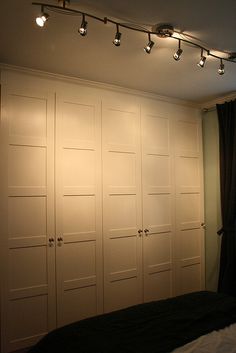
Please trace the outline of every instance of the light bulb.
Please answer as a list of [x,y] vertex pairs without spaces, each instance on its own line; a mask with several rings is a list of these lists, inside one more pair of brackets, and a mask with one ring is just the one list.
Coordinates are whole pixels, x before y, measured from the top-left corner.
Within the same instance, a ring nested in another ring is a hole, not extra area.
[[180,47],[174,54],[173,57],[176,61],[179,61],[180,59],[181,54],[182,56],[183,51]]
[[154,46],[155,43],[154,42],[150,40],[147,45],[148,46],[144,47],[144,51],[148,54],[150,54],[151,51],[153,46]]
[[123,35],[119,32],[117,32],[113,41],[113,44],[116,46],[120,46],[121,40],[121,35]]
[[45,24],[49,17],[49,15],[43,12],[42,11],[41,15],[36,18],[36,24],[40,27],[44,27]]
[[83,14],[83,17],[81,25],[78,31],[79,31],[79,32],[81,36],[85,36],[87,33],[87,24],[88,24],[86,20],[85,22],[85,17]]
[[219,75],[223,75],[225,73],[224,66],[222,59],[221,58],[221,62],[218,70]]

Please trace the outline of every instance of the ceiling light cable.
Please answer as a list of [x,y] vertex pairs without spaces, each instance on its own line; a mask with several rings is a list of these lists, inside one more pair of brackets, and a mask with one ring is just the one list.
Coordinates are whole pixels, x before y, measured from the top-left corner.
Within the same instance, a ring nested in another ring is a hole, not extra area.
[[85,19],[85,14],[82,14],[82,22],[80,27],[78,31],[79,32],[81,36],[86,36],[87,32],[87,26],[88,24],[86,20]]
[[48,14],[44,12],[44,7],[42,4],[41,9],[41,14],[37,17],[35,21],[36,21],[36,24],[40,27],[44,27],[45,24],[49,17],[49,15]]
[[151,40],[151,35],[152,34],[148,33],[148,44],[144,47],[144,51],[148,54],[150,54],[153,46],[154,46],[155,43]]
[[183,50],[181,48],[181,39],[179,39],[179,43],[178,50],[174,53],[173,58],[177,61],[179,61],[181,56],[183,52]]
[[223,75],[225,72],[224,65],[222,59],[220,59],[220,65],[218,71],[219,75]]
[[121,42],[121,37],[122,33],[119,32],[119,26],[120,25],[116,24],[116,34],[114,40],[113,39],[113,44],[116,46],[120,46]]

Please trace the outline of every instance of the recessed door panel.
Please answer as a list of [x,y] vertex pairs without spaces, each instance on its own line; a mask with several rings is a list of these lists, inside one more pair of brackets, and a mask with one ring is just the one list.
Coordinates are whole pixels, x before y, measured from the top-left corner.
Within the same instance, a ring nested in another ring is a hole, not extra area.
[[9,308],[9,312],[10,316],[16,318],[11,322],[10,329],[10,337],[11,345],[14,350],[18,347],[22,347],[27,344],[27,343],[23,341],[24,336],[28,338],[28,344],[32,345],[35,340],[34,337],[37,337],[38,340],[49,331],[48,322],[48,312],[49,308],[47,295],[40,295],[27,298],[23,298],[11,300]]
[[45,99],[39,96],[32,97],[28,96],[23,96],[19,94],[12,94],[9,98],[9,109],[8,113],[9,119],[9,138],[12,143],[17,141],[26,144],[31,144],[32,142],[35,144],[44,145],[46,144],[47,130],[47,103]]
[[21,187],[30,188],[41,188],[46,186],[46,150],[45,148],[25,146],[19,146],[11,145],[9,148],[9,188],[17,188]]
[[70,149],[66,148],[63,152],[63,183],[64,187],[77,187],[75,186],[83,187],[90,186],[94,187],[95,183],[95,159],[96,155],[94,149],[93,151],[89,150],[84,150]]
[[30,292],[32,287],[39,286],[47,286],[47,255],[45,246],[39,247],[29,247],[23,248],[11,249],[10,254],[10,287],[12,292],[19,290],[19,295],[22,288],[28,288]]
[[202,282],[201,273],[201,269],[200,258],[198,263],[182,267],[181,286],[181,293],[187,293],[199,291],[199,288],[201,288],[201,280]]
[[63,298],[63,305],[61,309],[63,318],[63,321],[65,325],[78,320],[78,316],[80,319],[84,319],[88,317],[95,316],[98,310],[97,305],[97,301],[96,297],[97,297],[96,285],[87,286],[85,287],[81,286],[81,287],[70,290],[65,291]]
[[46,222],[47,204],[47,200],[45,196],[41,197],[25,197],[9,197],[8,202],[8,211],[9,216],[8,220],[9,228],[9,238],[12,239],[12,238],[29,237],[46,236]]
[[88,233],[95,232],[96,228],[96,200],[94,195],[84,195],[80,196],[65,196],[63,199],[63,224],[64,234],[69,235],[83,234]]

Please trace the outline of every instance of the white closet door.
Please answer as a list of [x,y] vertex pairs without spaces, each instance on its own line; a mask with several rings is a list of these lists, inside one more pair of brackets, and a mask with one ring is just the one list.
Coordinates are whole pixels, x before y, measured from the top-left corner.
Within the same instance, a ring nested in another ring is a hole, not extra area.
[[143,246],[144,268],[144,301],[158,300],[172,296],[173,292],[173,266],[172,255],[174,222],[173,205],[174,207],[173,182],[173,178],[171,137],[171,121],[168,117],[158,114],[158,107],[154,104],[149,103],[149,108],[143,109],[142,114],[142,173],[143,195]]
[[4,200],[8,215],[5,228],[8,236],[8,248],[7,287],[5,293],[5,301],[2,311],[6,311],[5,317],[6,321],[3,325],[7,332],[3,329],[5,345],[4,350],[10,351],[25,347],[33,344],[55,326],[55,293],[54,242],[54,228],[53,197],[54,193],[53,178],[53,154],[54,124],[53,119],[54,97],[39,91],[33,87],[30,91],[13,87],[8,89],[3,86],[3,103],[2,126],[6,140],[5,150],[8,155],[6,161],[8,168],[1,172],[8,174],[8,187]]
[[103,103],[102,116],[103,158],[103,207],[104,259],[104,311],[109,311],[125,307],[142,302],[142,239],[141,234],[137,232],[141,227],[141,191],[140,138],[140,115],[138,107],[131,104],[122,99],[122,103],[116,102]]
[[102,313],[102,269],[101,246],[101,134],[99,104],[96,99],[83,99],[82,95],[76,96],[60,94],[57,98],[57,115],[56,119],[57,131],[56,139],[57,143],[56,164],[57,173],[56,178],[56,235],[57,239],[56,244],[58,312],[58,322],[59,326],[91,316]]
[[199,118],[189,114],[189,118],[177,118],[175,128],[175,145],[176,193],[176,210],[178,238],[178,256],[179,260],[178,267],[178,292],[181,294],[200,290],[204,288],[204,231],[202,224],[204,219],[203,198],[202,173],[201,127],[201,122]]

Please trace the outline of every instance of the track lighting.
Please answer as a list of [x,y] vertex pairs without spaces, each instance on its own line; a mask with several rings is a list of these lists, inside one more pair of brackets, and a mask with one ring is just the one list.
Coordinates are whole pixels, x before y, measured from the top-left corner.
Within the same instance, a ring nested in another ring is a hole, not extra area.
[[151,40],[151,36],[149,32],[148,34],[148,44],[144,47],[144,51],[148,54],[150,54],[153,46],[154,46],[155,43]]
[[44,10],[43,5],[41,9],[41,13],[36,19],[36,24],[40,27],[44,27],[45,24],[49,17],[49,15],[44,12]]
[[119,31],[119,26],[117,23],[116,27],[117,29],[115,37],[113,41],[113,44],[116,46],[120,46],[121,40],[121,35],[122,35]]
[[218,71],[219,75],[223,75],[225,73],[223,61],[224,60],[220,59],[220,65]]
[[203,55],[203,49],[201,49],[201,58],[198,64],[197,65],[202,68],[204,67],[206,61],[206,57],[204,56]]
[[209,57],[210,56],[215,59],[220,60],[220,65],[218,69],[218,74],[223,75],[225,71],[223,61],[228,61],[236,64],[236,52],[229,53],[227,58],[226,56],[226,52],[222,51],[220,56],[211,51],[207,48],[193,41],[191,36],[184,34],[184,37],[176,36],[175,31],[173,26],[169,24],[155,25],[150,29],[145,28],[134,24],[122,23],[107,17],[100,17],[75,9],[69,7],[71,1],[67,0],[58,0],[58,6],[53,4],[47,4],[39,2],[33,2],[32,5],[41,6],[41,14],[36,19],[37,26],[43,27],[50,16],[44,12],[44,9],[57,13],[74,16],[74,15],[78,15],[82,16],[82,22],[78,32],[84,37],[87,33],[87,21],[85,20],[85,16],[93,19],[104,24],[110,23],[116,26],[116,33],[113,42],[114,46],[120,46],[121,42],[121,33],[119,30],[120,27],[130,30],[145,33],[148,37],[148,42],[144,49],[147,54],[150,54],[155,43],[151,40],[151,36],[156,35],[167,40],[171,37],[174,40],[178,40],[179,45],[177,50],[173,56],[174,60],[179,61],[183,51],[181,47],[181,43],[185,43],[191,46],[201,50],[201,59],[197,65],[202,68],[204,67],[206,60],[206,56],[203,55],[205,51]]
[[178,49],[173,56],[173,58],[177,61],[179,61],[181,56],[183,52],[183,50],[181,48],[181,40],[179,40],[179,45]]
[[78,31],[79,32],[81,36],[85,36],[87,33],[87,24],[88,24],[86,20],[85,21],[85,16],[83,13],[82,18],[82,22],[80,27]]

